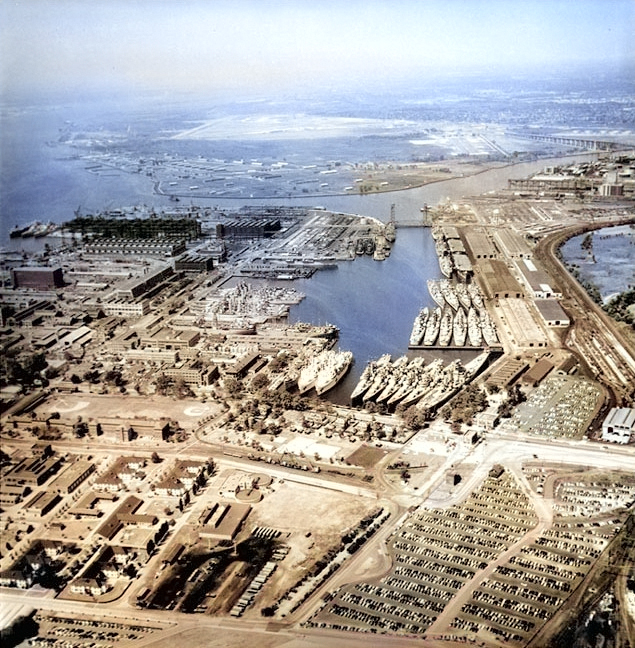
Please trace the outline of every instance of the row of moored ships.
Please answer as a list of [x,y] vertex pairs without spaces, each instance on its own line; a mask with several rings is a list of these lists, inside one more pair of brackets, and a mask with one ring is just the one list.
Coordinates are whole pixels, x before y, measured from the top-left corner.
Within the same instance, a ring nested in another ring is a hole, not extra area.
[[482,294],[475,283],[453,283],[447,279],[441,280],[428,280],[428,290],[438,306],[431,309],[425,306],[415,318],[409,342],[411,347],[426,346],[449,346],[452,341],[452,346],[459,347],[467,346],[476,347],[498,345],[498,337],[493,323],[485,307]]
[[292,367],[272,378],[268,390],[273,391],[281,388],[285,389],[297,386],[299,394],[304,394],[314,389],[319,396],[336,386],[348,371],[353,361],[353,354],[349,351],[339,352],[331,349],[327,349],[318,352],[307,360],[303,357],[300,366]]
[[426,365],[424,359],[420,357],[409,360],[405,355],[392,362],[389,354],[385,355],[367,365],[351,395],[352,404],[374,402],[392,409],[399,405],[405,408],[412,406],[425,410],[431,410],[441,405],[452,397],[479,372],[488,360],[490,352],[485,351],[464,366],[460,360],[453,361],[445,367],[441,359],[437,359]]

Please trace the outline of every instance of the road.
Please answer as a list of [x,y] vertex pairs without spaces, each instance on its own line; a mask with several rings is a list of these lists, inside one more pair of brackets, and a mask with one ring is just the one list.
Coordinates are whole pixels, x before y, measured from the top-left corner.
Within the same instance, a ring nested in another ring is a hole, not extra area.
[[[588,466],[597,469],[635,471],[635,447],[609,446],[583,440],[549,440],[492,433],[477,445],[459,444],[429,476],[417,492],[400,489],[398,482],[378,478],[373,486],[352,483],[350,479],[338,479],[336,475],[313,474],[235,457],[223,457],[220,463],[254,472],[264,472],[276,477],[375,499],[392,513],[390,519],[372,538],[323,585],[318,588],[286,623],[271,625],[264,620],[243,618],[238,619],[187,615],[172,611],[139,610],[129,607],[126,597],[109,605],[63,600],[46,596],[39,592],[0,588],[0,603],[3,607],[44,609],[68,614],[74,617],[84,614],[104,618],[170,627],[163,632],[143,640],[144,645],[161,645],[163,633],[166,642],[197,632],[210,632],[228,647],[250,645],[275,646],[290,642],[296,648],[315,648],[336,646],[397,647],[411,645],[412,639],[346,635],[318,629],[303,629],[291,622],[309,618],[319,605],[325,593],[337,587],[369,578],[379,578],[391,568],[387,545],[390,535],[398,529],[407,516],[403,503],[423,504],[426,500],[438,507],[447,507],[465,498],[485,477],[493,464],[502,464],[513,472],[524,491],[532,498],[538,517],[537,525],[471,581],[461,590],[431,628],[434,637],[442,633],[453,614],[487,576],[519,546],[531,541],[552,523],[549,504],[534,494],[521,472],[522,463],[529,460],[565,466]],[[474,468],[444,502],[430,502],[429,497],[445,478],[447,472],[465,462]],[[211,447],[194,440],[187,448],[187,454],[209,456]],[[170,455],[183,454],[184,446],[175,445],[159,449],[161,454]],[[121,448],[115,444],[104,444],[89,450],[96,455]],[[449,646],[448,641],[418,640],[420,646]],[[382,460],[380,473],[395,457],[391,454]]]

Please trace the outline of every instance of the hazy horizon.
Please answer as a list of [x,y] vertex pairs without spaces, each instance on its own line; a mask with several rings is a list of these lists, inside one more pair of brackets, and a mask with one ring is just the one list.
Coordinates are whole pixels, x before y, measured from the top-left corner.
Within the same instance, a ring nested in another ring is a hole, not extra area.
[[23,0],[16,4],[0,3],[1,44],[0,89],[4,100],[36,95],[67,96],[113,92],[129,97],[150,93],[194,94],[246,100],[276,93],[284,95],[347,88],[379,88],[465,76],[530,75],[558,76],[562,71],[590,66],[611,75],[626,75],[635,62],[634,42],[635,4],[632,0],[561,0],[549,3],[536,0],[357,1],[347,2],[222,1],[119,0],[80,2],[73,0]]

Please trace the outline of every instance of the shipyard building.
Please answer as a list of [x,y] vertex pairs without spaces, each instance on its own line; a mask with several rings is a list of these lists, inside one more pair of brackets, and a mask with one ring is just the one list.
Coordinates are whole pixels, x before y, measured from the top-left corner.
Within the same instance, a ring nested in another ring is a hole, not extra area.
[[241,218],[230,220],[224,223],[219,223],[216,227],[216,234],[217,238],[267,238],[271,236],[281,229],[281,224],[279,219]]
[[16,268],[11,271],[12,282],[13,288],[30,288],[38,290],[46,290],[54,288],[59,288],[64,286],[62,267],[54,267],[34,266],[32,267],[22,267]]

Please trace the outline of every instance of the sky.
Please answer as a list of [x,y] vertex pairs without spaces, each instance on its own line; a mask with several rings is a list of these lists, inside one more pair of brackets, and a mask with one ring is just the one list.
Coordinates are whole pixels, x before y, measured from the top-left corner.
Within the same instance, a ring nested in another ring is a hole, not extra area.
[[379,81],[394,77],[505,72],[512,69],[538,71],[585,63],[601,63],[614,70],[635,63],[635,0],[175,0],[0,0],[0,93],[5,96],[33,92],[115,89],[130,92],[155,89],[181,91],[256,94],[268,91],[291,91],[295,88]]

